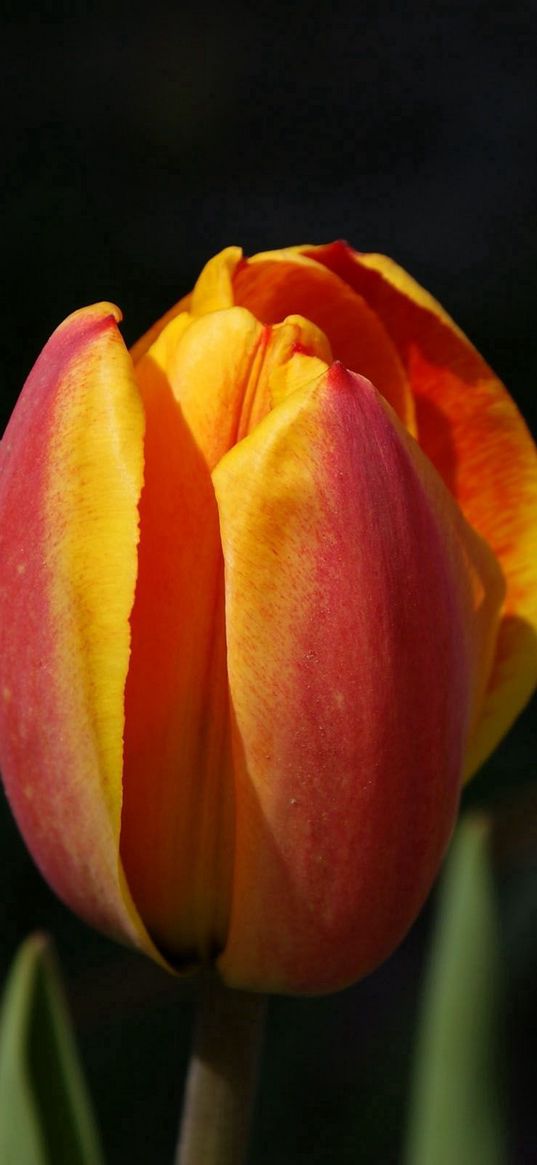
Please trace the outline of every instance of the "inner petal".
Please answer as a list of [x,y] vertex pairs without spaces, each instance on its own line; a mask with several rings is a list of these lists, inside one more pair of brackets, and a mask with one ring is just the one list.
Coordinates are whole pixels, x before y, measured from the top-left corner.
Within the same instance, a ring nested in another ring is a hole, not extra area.
[[214,494],[207,467],[192,437],[166,379],[155,367],[152,374],[138,377],[146,414],[145,479],[140,504],[140,534],[136,596],[131,618],[131,657],[125,696],[124,767],[121,852],[128,883],[143,920],[162,951],[172,960],[202,958],[225,940],[233,855],[233,788],[228,729],[229,724],[223,601],[222,555]]
[[271,386],[278,369],[297,359],[331,357],[325,337],[305,320],[293,319],[273,328],[258,323],[245,309],[233,308],[193,320],[185,312],[171,321],[135,368],[146,416],[144,485],[141,498],[137,588],[131,619],[131,656],[126,689],[121,855],[131,892],[147,928],[163,953],[173,961],[202,959],[224,948],[227,934],[234,858],[234,774],[231,753],[224,605],[223,559],[217,509],[210,471],[223,454],[250,432],[272,407]]
[[298,312],[316,324],[328,338],[334,357],[346,367],[370,379],[392,406],[410,432],[415,433],[413,400],[402,362],[383,324],[361,296],[334,273],[316,262],[303,256],[274,252],[242,263],[236,269],[232,280],[235,302],[246,307],[268,325]]
[[137,365],[136,372],[141,385],[148,384],[157,376],[164,376],[180,408],[185,421],[209,469],[213,468],[228,451],[254,429],[273,407],[272,382],[275,373],[298,353],[316,357],[328,363],[332,358],[331,347],[324,333],[307,319],[294,315],[273,326],[261,324],[247,309],[234,307],[194,318],[185,314],[173,320],[161,334],[148,356]]

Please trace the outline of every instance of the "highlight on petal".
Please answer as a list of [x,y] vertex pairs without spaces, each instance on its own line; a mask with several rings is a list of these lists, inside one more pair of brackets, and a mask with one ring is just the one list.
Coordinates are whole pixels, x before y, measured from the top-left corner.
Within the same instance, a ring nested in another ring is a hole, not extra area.
[[129,619],[137,572],[138,504],[143,472],[143,412],[130,361],[117,328],[118,310],[107,303],[77,311],[56,330],[30,375],[2,441],[0,461],[0,603],[9,616],[0,622],[0,762],[8,796],[22,832],[45,878],[76,912],[104,931],[125,938],[159,958],[142,925],[126,889],[118,857],[121,798],[123,699],[130,649]]
[[225,566],[226,626],[236,788],[235,869],[228,941],[217,963],[226,981],[237,986],[309,993],[337,989],[370,971],[402,938],[428,892],[450,833],[456,810],[465,742],[491,654],[503,586],[493,557],[461,517],[440,480],[369,382],[336,366],[312,385],[290,393],[253,433],[226,455],[213,473],[220,518]]
[[483,709],[465,764],[468,776],[487,758],[532,695],[537,679],[537,452],[531,436],[510,395],[479,354],[436,301],[390,259],[380,255],[360,255],[341,243],[327,247],[306,249],[308,254],[337,274],[365,298],[388,329],[407,373],[416,401],[419,442],[444,479],[472,526],[486,539],[499,560],[506,579],[507,589],[495,660]]

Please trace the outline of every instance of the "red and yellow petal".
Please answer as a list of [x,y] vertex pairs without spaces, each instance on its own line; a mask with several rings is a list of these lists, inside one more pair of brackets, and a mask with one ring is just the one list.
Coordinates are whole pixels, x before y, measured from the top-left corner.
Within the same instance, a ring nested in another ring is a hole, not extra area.
[[213,473],[220,515],[226,576],[226,624],[236,786],[235,870],[228,942],[218,962],[225,979],[233,985],[273,990],[314,992],[337,989],[366,973],[393,949],[417,913],[435,875],[456,811],[463,755],[474,704],[490,658],[503,586],[493,556],[463,521],[439,479],[369,383],[336,366],[312,386],[292,391],[255,431],[223,459]]
[[403,362],[415,397],[419,442],[444,479],[472,526],[486,539],[503,567],[507,588],[494,665],[479,723],[469,749],[465,770],[468,776],[487,758],[530,697],[537,680],[537,451],[527,428],[511,397],[472,345],[435,300],[391,260],[379,255],[359,255],[340,243],[328,247],[307,249],[308,254],[347,281],[365,299],[386,326]]
[[0,623],[0,761],[7,792],[23,835],[47,880],[78,914],[103,930],[127,939],[159,958],[131,901],[118,856],[122,789],[123,698],[130,651],[129,619],[137,572],[138,504],[143,472],[143,412],[130,361],[116,325],[120,313],[107,303],[74,313],[55,332],[32,371],[2,441],[0,465],[0,599],[6,617]]

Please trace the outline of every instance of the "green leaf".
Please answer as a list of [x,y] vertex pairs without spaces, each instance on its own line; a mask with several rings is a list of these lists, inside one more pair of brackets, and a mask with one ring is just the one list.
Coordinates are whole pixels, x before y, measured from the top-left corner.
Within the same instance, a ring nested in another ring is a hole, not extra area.
[[498,1057],[498,1019],[501,996],[501,978],[498,928],[493,881],[489,858],[489,823],[482,815],[464,818],[452,844],[442,882],[438,914],[429,965],[427,969],[418,1038],[410,1112],[409,1131],[405,1161],[407,1165],[498,1165],[506,1161],[505,1137]]
[[35,935],[27,939],[18,952],[6,983],[0,1023],[0,1162],[4,1165],[102,1165],[103,1160],[76,1049],[58,972],[49,942],[45,936]]

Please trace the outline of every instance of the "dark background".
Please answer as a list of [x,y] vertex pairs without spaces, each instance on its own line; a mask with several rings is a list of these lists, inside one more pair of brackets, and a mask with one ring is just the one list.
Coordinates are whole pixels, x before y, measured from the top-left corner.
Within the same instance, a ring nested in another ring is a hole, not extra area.
[[[327,6],[299,0],[292,5],[50,4],[3,8],[0,71],[4,83],[2,263],[4,281],[1,375],[4,423],[35,358],[53,328],[74,308],[102,298],[116,300],[125,312],[124,332],[129,343],[191,285],[206,259],[225,244],[239,243],[249,252],[287,244],[345,237],[358,248],[390,253],[438,297],[501,375],[535,430],[537,118],[535,83],[537,16],[534,2],[363,5],[335,0]],[[328,999],[272,1001],[252,1161],[257,1165],[388,1165],[399,1161],[416,1009],[432,913],[430,906],[398,953],[363,984]],[[17,944],[31,928],[46,928],[55,935],[110,1164],[151,1165],[171,1160],[193,1008],[191,985],[178,985],[141,959],[94,936],[57,903],[36,874],[2,802],[1,812],[0,972],[3,978]],[[537,786],[535,782],[535,719],[530,708],[470,790],[469,800],[493,807],[496,824],[496,866],[506,968],[505,1037],[512,1162],[537,1162],[537,1130],[531,1079],[537,1037]]]

